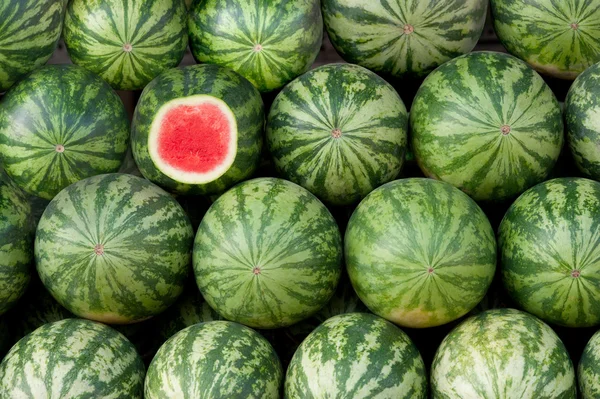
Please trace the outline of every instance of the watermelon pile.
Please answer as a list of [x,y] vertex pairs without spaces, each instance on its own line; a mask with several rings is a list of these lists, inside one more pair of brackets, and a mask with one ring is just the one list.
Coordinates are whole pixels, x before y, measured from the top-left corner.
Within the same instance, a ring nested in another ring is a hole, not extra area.
[[38,0],[0,0],[0,398],[229,399],[389,398],[410,399],[600,399],[600,0]]

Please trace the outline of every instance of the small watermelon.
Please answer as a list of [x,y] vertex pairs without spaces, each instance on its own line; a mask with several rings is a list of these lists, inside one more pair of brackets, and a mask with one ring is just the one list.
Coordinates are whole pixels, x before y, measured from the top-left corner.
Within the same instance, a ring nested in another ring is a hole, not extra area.
[[127,174],[106,174],[83,180],[68,187],[56,196],[45,210],[37,229],[35,252],[37,269],[43,283],[57,301],[77,316],[112,324],[125,324],[146,319],[163,311],[173,303],[181,293],[189,270],[193,237],[192,227],[182,208],[168,193],[144,179]]
[[564,79],[574,79],[589,66],[600,61],[600,6],[600,0],[526,0],[491,0],[491,8],[495,30],[500,40],[509,52],[527,62],[537,70],[548,75]]
[[487,0],[439,0],[433,1],[411,0],[373,0],[367,1],[345,0],[323,0],[322,4],[325,26],[334,47],[345,60],[361,65],[374,71],[401,78],[416,77],[425,75],[441,64],[453,58],[469,52],[475,47],[483,30],[487,8]]
[[563,143],[563,121],[560,107],[552,91],[540,76],[523,62],[507,54],[491,52],[475,52],[455,59],[444,64],[431,73],[417,92],[410,114],[412,145],[418,164],[427,176],[448,182],[461,189],[477,200],[500,202],[512,199],[530,187],[544,180],[551,171],[559,156]]
[[285,382],[285,399],[321,398],[374,398],[423,399],[427,398],[427,379],[425,365],[417,349],[408,336],[400,329],[383,319],[371,314],[357,313],[350,313],[330,318],[309,335],[296,351],[288,369]]
[[43,65],[50,59],[56,48],[61,35],[64,13],[68,0],[1,0],[0,5],[0,93],[4,92],[23,76]]
[[128,340],[115,330],[103,324],[81,319],[68,319],[44,325],[20,340],[9,352],[0,365],[0,398],[120,398],[135,399],[143,397],[144,365],[135,348]]
[[350,219],[345,237],[345,258],[349,275],[358,295],[372,312],[402,326],[420,328],[441,325],[457,319],[467,313],[482,300],[493,279],[496,263],[496,242],[493,230],[484,213],[472,199],[449,184],[429,179],[412,178],[391,182],[375,190],[362,201]]
[[277,168],[284,177],[306,188],[324,201],[336,205],[349,205],[359,201],[375,188],[397,177],[403,164],[407,138],[408,113],[401,99],[392,86],[373,73],[359,66],[346,64],[331,64],[310,71],[286,86],[273,103],[268,117],[266,142]]
[[134,90],[141,89],[163,71],[177,66],[183,59],[188,42],[186,23],[187,14],[184,0],[71,0],[68,6],[65,19],[64,38],[71,60],[75,63],[90,70],[103,78],[114,88],[120,90]]
[[576,386],[574,369],[568,353],[560,339],[552,329],[535,317],[523,312],[507,308],[486,311],[465,321],[453,330],[443,341],[437,351],[431,368],[431,386],[433,399],[464,398],[482,399],[499,398],[543,399],[576,399]]
[[0,155],[6,171],[20,188],[31,194],[46,199],[51,199],[65,187],[84,178],[99,174],[117,172],[121,166],[127,150],[129,135],[129,120],[124,106],[118,95],[103,80],[81,67],[70,65],[48,65],[29,75],[10,90],[0,102]]
[[578,369],[579,389],[582,399],[595,399],[600,398],[600,332],[597,332],[589,341],[585,347],[579,362]]
[[587,176],[596,180],[600,180],[600,62],[587,69],[577,78],[569,90],[565,103],[565,114],[567,141],[574,160],[579,170]]
[[225,193],[214,202],[201,223],[195,239],[193,260],[196,282],[208,304],[226,319],[258,328],[272,328],[289,326],[314,314],[326,304],[333,295],[341,274],[342,258],[342,244],[340,232],[334,219],[325,206],[309,192],[296,184],[284,180],[272,178],[258,178],[240,184]]
[[258,165],[262,146],[262,136],[264,125],[264,106],[259,92],[243,77],[228,69],[214,65],[196,65],[172,70],[164,73],[149,84],[143,92],[136,108],[132,126],[132,142],[133,154],[140,171],[146,178],[171,191],[181,194],[214,194],[222,192],[236,183],[251,176]]
[[507,212],[499,228],[498,237],[501,256],[503,281],[508,291],[516,302],[527,311],[549,322],[572,327],[594,326],[600,324],[600,225],[600,183],[582,178],[559,178],[539,184],[520,196]]
[[251,329],[236,323],[225,321],[213,321],[193,325],[177,333],[162,346],[150,364],[145,382],[145,399],[181,398],[251,398],[278,399],[283,376],[282,368],[276,353],[268,342],[256,332]]
[[191,52],[198,62],[222,65],[231,68],[243,76],[262,92],[267,92],[280,88],[309,69],[319,53],[323,36],[323,25],[319,0],[204,0],[193,3],[188,22]]
[[0,315],[10,309],[24,293],[30,280],[33,261],[33,244],[35,228],[30,205],[22,191],[15,185],[0,168]]

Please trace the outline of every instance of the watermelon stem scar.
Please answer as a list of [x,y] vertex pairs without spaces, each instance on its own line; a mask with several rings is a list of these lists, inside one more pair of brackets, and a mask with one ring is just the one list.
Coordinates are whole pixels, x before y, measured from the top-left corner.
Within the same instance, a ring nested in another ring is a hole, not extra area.
[[427,271],[429,273],[427,274],[432,274],[434,273],[434,269],[431,267],[429,267]]
[[336,139],[341,137],[342,136],[342,132],[341,129],[337,128],[334,128],[331,133],[332,137]]
[[227,104],[222,100],[209,95],[195,95],[187,97],[174,99],[162,105],[152,122],[148,143],[149,154],[156,167],[165,175],[178,182],[190,184],[204,184],[214,181],[226,173],[235,161],[238,135],[236,118]]
[[572,22],[574,23],[571,23],[570,27],[574,30],[577,30],[579,28],[579,24],[576,22]]
[[403,30],[404,34],[412,34],[414,32],[414,28],[413,26],[409,24],[405,24],[403,27]]
[[576,278],[580,277],[581,273],[579,270],[574,270],[571,272],[571,276],[574,278]]
[[261,274],[261,268],[259,267],[254,267],[253,270],[253,274],[257,275]]
[[133,49],[132,45],[129,43],[125,43],[123,46],[123,51],[128,53],[132,51]]
[[255,52],[259,52],[263,50],[263,46],[260,44],[256,44],[253,49]]
[[506,136],[506,135],[510,134],[511,130],[511,127],[508,125],[503,125],[501,128],[501,133]]
[[55,151],[59,153],[63,153],[65,151],[65,147],[62,145],[59,144],[55,146]]
[[102,256],[104,253],[104,246],[101,244],[97,244],[94,248],[94,253],[99,256]]

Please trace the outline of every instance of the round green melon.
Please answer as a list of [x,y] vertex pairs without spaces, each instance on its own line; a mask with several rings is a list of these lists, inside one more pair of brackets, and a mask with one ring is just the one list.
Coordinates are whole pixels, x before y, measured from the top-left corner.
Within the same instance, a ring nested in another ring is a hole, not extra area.
[[397,177],[402,166],[406,149],[408,117],[404,104],[392,86],[373,73],[359,66],[346,64],[330,64],[308,72],[285,87],[272,104],[268,119],[266,142],[276,167],[284,177],[306,188],[324,201],[336,205],[346,205],[356,203],[377,187]]
[[371,0],[367,1],[347,0],[322,0],[322,6],[325,26],[330,39],[337,52],[348,62],[358,64],[377,72],[401,78],[418,77],[426,75],[439,65],[453,58],[469,52],[474,48],[481,35],[485,22],[488,0],[439,0],[432,2],[417,0]]
[[135,90],[144,88],[149,82],[164,71],[179,65],[184,56],[188,42],[186,23],[187,13],[184,0],[71,0],[67,9],[64,26],[64,38],[71,60],[76,64],[86,68],[100,76],[117,90]]
[[600,397],[600,332],[595,333],[585,347],[578,366],[578,372],[579,390],[582,399],[595,399]]
[[491,0],[491,9],[496,33],[502,43],[510,53],[524,60],[537,70],[547,75],[564,79],[574,79],[587,68],[600,60],[600,0],[530,0],[526,1],[514,0]]
[[0,365],[0,398],[118,398],[139,399],[143,398],[144,364],[132,344],[118,332],[103,324],[81,319],[67,319],[62,321],[46,324],[20,340],[9,352]]
[[57,195],[47,207],[38,225],[35,246],[36,267],[44,285],[59,303],[77,316],[112,324],[125,324],[146,319],[163,311],[173,304],[182,291],[189,269],[193,239],[193,229],[183,210],[172,196],[146,180],[135,176],[122,174],[107,174],[86,179],[70,186]]
[[208,211],[198,229],[194,246],[193,263],[197,284],[208,304],[226,319],[258,328],[272,328],[288,326],[309,317],[321,309],[333,296],[341,274],[342,258],[342,241],[338,227],[333,217],[324,205],[308,191],[293,183],[281,179],[269,178],[259,178],[239,184],[217,199]]
[[372,312],[402,326],[416,328],[432,327],[448,323],[466,314],[480,302],[486,293],[493,279],[496,263],[496,241],[491,225],[483,212],[471,198],[449,184],[430,179],[412,178],[391,182],[375,190],[361,202],[349,221],[345,237],[345,257],[349,276],[359,297]]
[[547,399],[577,399],[574,369],[568,353],[560,339],[552,329],[535,317],[523,312],[507,308],[486,311],[465,321],[453,330],[443,341],[437,351],[431,369],[431,381],[432,399],[451,399],[468,398],[487,399],[496,398]]
[[505,215],[498,232],[498,241],[501,254],[502,274],[504,284],[514,300],[527,311],[551,323],[573,327],[593,326],[600,324],[600,183],[582,178],[559,178],[537,185],[518,198]]
[[0,168],[0,315],[9,310],[24,293],[31,278],[33,259],[33,244],[35,228],[30,205],[22,191],[12,182]]
[[477,200],[499,202],[511,199],[546,178],[558,159],[563,143],[563,126],[561,109],[552,91],[538,74],[524,63],[510,55],[492,52],[475,52],[455,59],[444,64],[431,73],[417,92],[410,114],[412,145],[418,164],[427,176],[448,182],[461,189]]
[[251,176],[260,162],[264,124],[264,106],[260,94],[248,80],[229,69],[213,65],[197,65],[169,70],[158,77],[145,88],[137,105],[132,125],[132,145],[134,158],[143,176],[168,190],[181,194],[216,194]]
[[51,199],[65,187],[82,179],[99,174],[117,172],[122,164],[127,150],[129,137],[129,119],[123,103],[115,92],[102,79],[81,67],[70,65],[48,65],[27,76],[7,93],[0,104],[0,155],[6,171],[20,188],[31,194],[46,199]]
[[309,335],[296,351],[288,369],[285,382],[285,399],[321,398],[372,398],[423,399],[427,398],[427,379],[425,365],[416,347],[404,332],[392,324],[372,314],[350,313],[330,318]]
[[589,68],[578,77],[569,90],[565,103],[565,114],[567,142],[575,163],[581,172],[587,176],[596,180],[600,180],[600,62]]
[[0,5],[0,93],[8,89],[23,76],[45,64],[51,57],[57,46],[63,26],[63,17],[68,0],[3,0]]
[[319,0],[269,0],[206,0],[193,2],[188,23],[191,50],[197,62],[222,65],[230,68],[241,74],[262,92],[269,92],[280,88],[309,69],[319,53],[323,36],[323,25]]
[[179,332],[171,338],[161,347],[149,366],[145,384],[145,399],[182,398],[251,398],[278,399],[283,376],[282,368],[276,353],[269,343],[255,331],[239,324],[226,321],[214,321],[193,325]]

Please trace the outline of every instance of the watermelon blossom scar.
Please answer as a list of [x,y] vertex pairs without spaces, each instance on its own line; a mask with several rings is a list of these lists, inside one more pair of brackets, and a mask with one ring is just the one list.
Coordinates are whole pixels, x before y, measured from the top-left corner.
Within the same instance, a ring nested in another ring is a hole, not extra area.
[[104,253],[104,246],[101,244],[97,244],[94,248],[94,253],[99,256],[102,256]]
[[342,136],[342,132],[341,129],[337,128],[334,128],[331,133],[332,137],[336,139],[341,137]]
[[503,135],[507,135],[510,134],[511,130],[511,127],[508,125],[503,125],[501,128],[501,132]]
[[133,49],[132,45],[129,43],[125,43],[123,46],[123,51],[128,53],[132,51]]
[[55,151],[59,153],[63,153],[65,151],[65,147],[62,145],[59,144],[55,146]]
[[410,34],[414,32],[414,27],[412,25],[408,24],[407,24],[403,26],[403,30],[404,34]]
[[576,278],[580,277],[581,273],[580,270],[574,270],[571,272],[571,276],[574,278]]
[[257,275],[261,274],[261,268],[259,267],[254,267],[252,271],[253,273],[253,274]]

